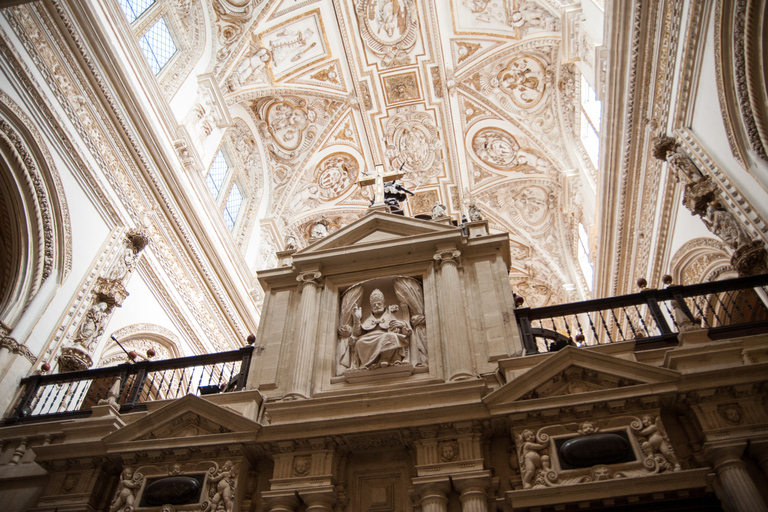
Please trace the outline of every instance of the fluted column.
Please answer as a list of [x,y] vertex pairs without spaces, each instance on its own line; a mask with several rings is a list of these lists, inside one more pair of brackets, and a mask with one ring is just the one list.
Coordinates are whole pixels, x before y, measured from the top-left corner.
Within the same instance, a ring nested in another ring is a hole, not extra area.
[[488,512],[488,497],[485,488],[481,486],[473,486],[463,489],[460,496],[460,500],[462,504],[462,512]]
[[335,502],[335,498],[333,496],[326,494],[321,494],[315,495],[312,494],[308,495],[301,495],[307,505],[306,512],[333,512],[333,506]]
[[318,268],[300,273],[296,278],[301,284],[301,296],[299,310],[297,342],[296,347],[291,384],[285,398],[309,398],[312,367],[314,357],[319,311],[322,274]]
[[716,472],[715,491],[726,512],[768,512],[767,506],[747,471],[745,464],[741,459],[746,443],[734,443],[732,444],[715,444],[705,445],[704,452],[707,459],[713,466]]
[[433,488],[429,488],[422,493],[421,502],[422,508],[422,512],[447,512],[448,508],[448,500],[445,492],[441,489],[435,487]]
[[269,512],[295,512],[296,509],[299,503],[295,496],[282,496],[280,497],[271,497],[267,499],[268,507]]
[[434,258],[438,264],[437,290],[441,327],[445,343],[443,345],[445,351],[446,367],[449,380],[460,380],[474,377],[472,370],[472,358],[468,339],[466,323],[466,310],[464,306],[463,295],[458,270],[458,258],[462,253],[455,248],[441,248],[435,253]]

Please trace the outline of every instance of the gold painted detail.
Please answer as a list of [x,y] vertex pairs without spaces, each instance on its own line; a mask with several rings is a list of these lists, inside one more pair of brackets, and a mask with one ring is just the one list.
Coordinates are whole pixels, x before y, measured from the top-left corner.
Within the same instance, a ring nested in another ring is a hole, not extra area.
[[394,103],[421,99],[419,90],[418,79],[415,72],[401,74],[384,77],[385,89],[388,103]]

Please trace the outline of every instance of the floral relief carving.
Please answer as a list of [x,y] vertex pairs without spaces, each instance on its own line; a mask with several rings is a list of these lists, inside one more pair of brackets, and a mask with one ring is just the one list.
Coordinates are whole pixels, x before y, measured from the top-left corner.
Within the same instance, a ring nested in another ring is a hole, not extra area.
[[531,56],[525,56],[512,59],[495,75],[499,90],[509,97],[516,107],[523,109],[528,109],[536,106],[541,100],[545,91],[545,82],[546,68],[540,60]]

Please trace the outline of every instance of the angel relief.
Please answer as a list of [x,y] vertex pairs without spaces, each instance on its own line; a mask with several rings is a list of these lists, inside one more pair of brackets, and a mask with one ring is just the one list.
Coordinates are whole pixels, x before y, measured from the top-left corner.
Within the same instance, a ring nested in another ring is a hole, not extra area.
[[428,363],[424,301],[421,283],[415,279],[400,276],[396,277],[375,279],[356,284],[345,291],[342,297],[338,332],[337,375],[353,372],[398,366],[408,367],[409,372],[425,371]]

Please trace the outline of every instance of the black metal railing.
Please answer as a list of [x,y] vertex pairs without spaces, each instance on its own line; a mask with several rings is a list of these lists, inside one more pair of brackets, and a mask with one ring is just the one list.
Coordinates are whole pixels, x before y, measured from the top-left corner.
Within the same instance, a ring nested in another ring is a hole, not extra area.
[[244,389],[254,346],[247,346],[235,351],[157,361],[147,361],[97,369],[47,375],[33,375],[22,380],[23,392],[18,405],[11,416],[5,420],[6,424],[18,422],[53,418],[86,416],[91,414],[91,407],[112,399],[124,413],[151,401],[175,399],[188,394],[201,395]]
[[559,350],[568,345],[593,345],[633,340],[637,342],[637,349],[646,349],[677,344],[679,331],[691,326],[707,329],[711,340],[768,332],[768,275],[756,276],[684,286],[670,286],[664,289],[647,289],[635,294],[539,308],[518,308],[515,313],[527,354]]

